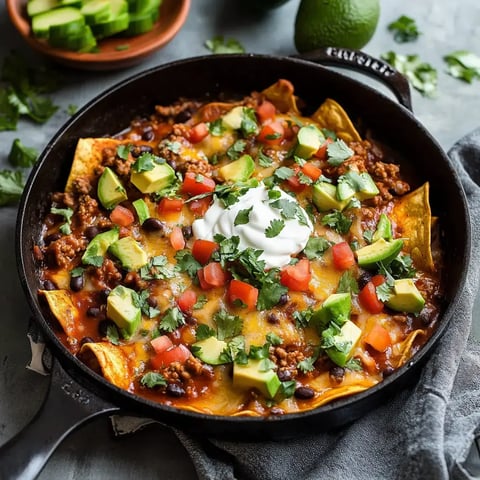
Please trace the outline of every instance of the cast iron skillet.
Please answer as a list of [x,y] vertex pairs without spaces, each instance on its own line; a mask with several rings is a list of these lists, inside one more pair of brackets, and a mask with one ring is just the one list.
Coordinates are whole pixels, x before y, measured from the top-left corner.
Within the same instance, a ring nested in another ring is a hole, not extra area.
[[[148,70],[118,84],[91,101],[59,131],[46,147],[29,179],[19,208],[16,240],[19,275],[35,320],[56,360],[54,364],[52,386],[43,407],[26,430],[2,447],[0,454],[0,477],[29,479],[36,476],[61,440],[74,429],[96,416],[122,411],[154,418],[168,425],[205,435],[241,439],[281,438],[340,426],[352,421],[369,411],[413,378],[413,374],[426,359],[448,324],[463,286],[470,255],[470,228],[465,198],[459,179],[442,150],[421,124],[412,116],[408,83],[386,64],[359,52],[330,48],[323,51],[309,54],[307,59],[254,55],[207,56],[179,61]],[[212,416],[180,410],[140,398],[116,387],[94,373],[67,351],[57,338],[51,326],[49,310],[38,300],[37,291],[40,287],[32,252],[34,244],[41,237],[40,220],[49,208],[49,192],[63,189],[78,138],[114,134],[126,128],[133,117],[151,112],[155,104],[168,104],[180,97],[215,97],[222,93],[244,94],[267,87],[280,78],[286,78],[293,82],[297,95],[314,108],[327,96],[334,98],[347,109],[354,119],[358,118],[374,132],[376,137],[410,159],[421,181],[430,180],[433,211],[441,217],[444,234],[446,298],[445,308],[436,331],[422,350],[400,369],[381,383],[366,391],[310,411],[265,419]],[[402,105],[396,103],[377,91],[347,77],[318,65],[317,60],[326,63],[347,63],[350,67],[363,70],[389,85]]]

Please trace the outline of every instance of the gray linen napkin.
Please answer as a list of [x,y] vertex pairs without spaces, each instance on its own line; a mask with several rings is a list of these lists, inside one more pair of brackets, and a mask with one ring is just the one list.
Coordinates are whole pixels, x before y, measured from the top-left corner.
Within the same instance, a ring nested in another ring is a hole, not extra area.
[[472,324],[472,309],[479,282],[480,264],[480,153],[480,128],[458,142],[449,153],[450,158],[461,177],[469,203],[473,233],[473,246],[471,266],[454,320],[411,390],[400,392],[388,402],[346,428],[330,433],[321,433],[280,442],[237,443],[191,436],[179,431],[174,431],[191,456],[200,479],[216,480],[243,479],[273,480],[290,479],[368,480],[375,479],[471,479],[463,465],[474,437],[480,433],[480,344],[469,335]]

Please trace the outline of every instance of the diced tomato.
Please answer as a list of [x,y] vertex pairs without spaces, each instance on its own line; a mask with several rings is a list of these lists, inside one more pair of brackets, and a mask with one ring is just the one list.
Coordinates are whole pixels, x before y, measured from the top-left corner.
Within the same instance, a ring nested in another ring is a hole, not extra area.
[[309,287],[309,283],[311,279],[310,263],[309,263],[308,259],[302,259],[294,265],[289,265],[284,268],[281,272],[280,277],[281,284],[287,287],[291,290],[296,291],[307,291]]
[[258,141],[268,145],[276,145],[280,144],[284,137],[284,129],[283,124],[279,121],[272,121],[272,122],[265,124],[261,129],[257,137]]
[[265,123],[265,122],[270,120],[274,120],[276,112],[276,108],[273,103],[267,100],[263,100],[261,104],[257,106],[256,112],[260,123]]
[[373,276],[370,281],[374,284],[375,287],[377,287],[384,283],[386,280],[385,276],[380,274],[376,274],[378,275]]
[[193,308],[197,301],[197,294],[192,290],[185,290],[180,296],[177,301],[178,306],[182,312],[186,313],[187,312],[191,312]]
[[192,172],[187,172],[184,178],[181,190],[183,194],[184,193],[194,196],[206,193],[213,192],[215,188],[216,184],[214,180],[210,178],[203,175]]
[[173,344],[170,338],[166,335],[162,335],[153,339],[150,343],[153,348],[157,354],[161,353],[173,347]]
[[381,325],[377,323],[364,338],[364,342],[366,343],[376,350],[380,352],[385,352],[392,344],[390,335],[387,329]]
[[174,198],[169,198],[163,197],[157,207],[159,214],[166,214],[170,213],[179,212],[182,210],[184,203],[184,199]]
[[177,226],[173,227],[173,228],[169,238],[170,240],[171,246],[177,251],[182,250],[185,246],[185,241],[182,230],[180,227]]
[[329,144],[333,143],[333,138],[332,140],[329,136],[326,140],[320,147],[314,155],[315,157],[320,159],[322,160],[326,160],[327,158],[327,149]]
[[256,306],[257,301],[259,292],[257,288],[245,282],[239,280],[233,279],[230,283],[228,288],[227,295],[230,302],[233,303],[237,300],[239,300],[245,305],[248,310],[254,310]]
[[354,254],[352,250],[347,242],[341,242],[332,246],[333,263],[335,267],[339,270],[345,270],[351,267],[355,264],[355,259]]
[[192,249],[192,254],[195,259],[199,262],[204,265],[208,263],[214,251],[216,251],[219,247],[218,243],[212,241],[200,239],[196,239],[193,244]]
[[191,143],[198,143],[202,141],[209,133],[208,125],[204,122],[202,122],[192,127],[190,131],[189,130],[188,138]]
[[223,269],[220,263],[216,262],[209,262],[203,269],[203,276],[205,283],[212,287],[219,287],[225,285],[227,280],[227,274]]
[[315,181],[321,176],[322,172],[322,170],[313,164],[309,162],[306,162],[301,168],[302,173],[308,177],[313,181]]
[[373,282],[369,281],[361,290],[358,296],[360,303],[368,312],[373,314],[380,313],[383,309],[384,305],[378,298],[376,292],[376,288]]
[[126,227],[130,226],[135,220],[134,215],[129,209],[121,205],[117,205],[110,214],[110,220],[114,223],[121,226]]
[[292,191],[296,193],[299,193],[303,191],[307,186],[305,183],[301,183],[300,179],[298,176],[298,172],[300,171],[300,167],[298,165],[294,165],[292,168],[295,173],[292,176],[285,180],[285,182],[288,188]]
[[188,348],[184,344],[180,344],[169,349],[157,354],[150,359],[152,365],[154,369],[159,369],[168,366],[174,362],[178,362],[183,364],[189,358],[191,354]]
[[200,286],[202,289],[203,290],[207,290],[213,287],[205,281],[204,273],[204,269],[202,268],[197,271],[197,275],[199,282]]
[[211,201],[211,196],[207,197],[192,200],[192,201],[188,202],[188,205],[191,211],[195,216],[199,217],[203,217],[206,213],[210,205]]

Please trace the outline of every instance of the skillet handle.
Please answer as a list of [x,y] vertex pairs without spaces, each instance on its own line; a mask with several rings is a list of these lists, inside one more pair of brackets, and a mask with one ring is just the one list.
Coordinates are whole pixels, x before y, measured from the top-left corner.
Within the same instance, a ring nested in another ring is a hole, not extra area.
[[52,378],[49,390],[39,411],[25,428],[0,448],[0,480],[32,480],[37,477],[59,444],[72,432],[83,424],[98,416],[116,412],[120,409],[94,396],[83,388],[68,375],[58,362],[54,361],[52,368]]
[[363,73],[378,80],[388,87],[394,93],[400,104],[412,112],[412,104],[410,86],[407,78],[387,63],[379,59],[377,59],[361,51],[334,47],[327,47],[305,53],[296,55],[294,57],[326,65],[341,67],[346,67]]

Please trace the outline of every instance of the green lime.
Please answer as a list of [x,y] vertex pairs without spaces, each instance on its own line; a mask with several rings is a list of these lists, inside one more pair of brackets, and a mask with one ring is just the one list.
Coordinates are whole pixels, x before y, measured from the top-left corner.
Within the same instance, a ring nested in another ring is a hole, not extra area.
[[295,22],[295,46],[299,52],[305,52],[326,46],[332,46],[359,49],[365,46],[374,34],[378,22],[380,11],[380,5],[379,0],[301,0]]

